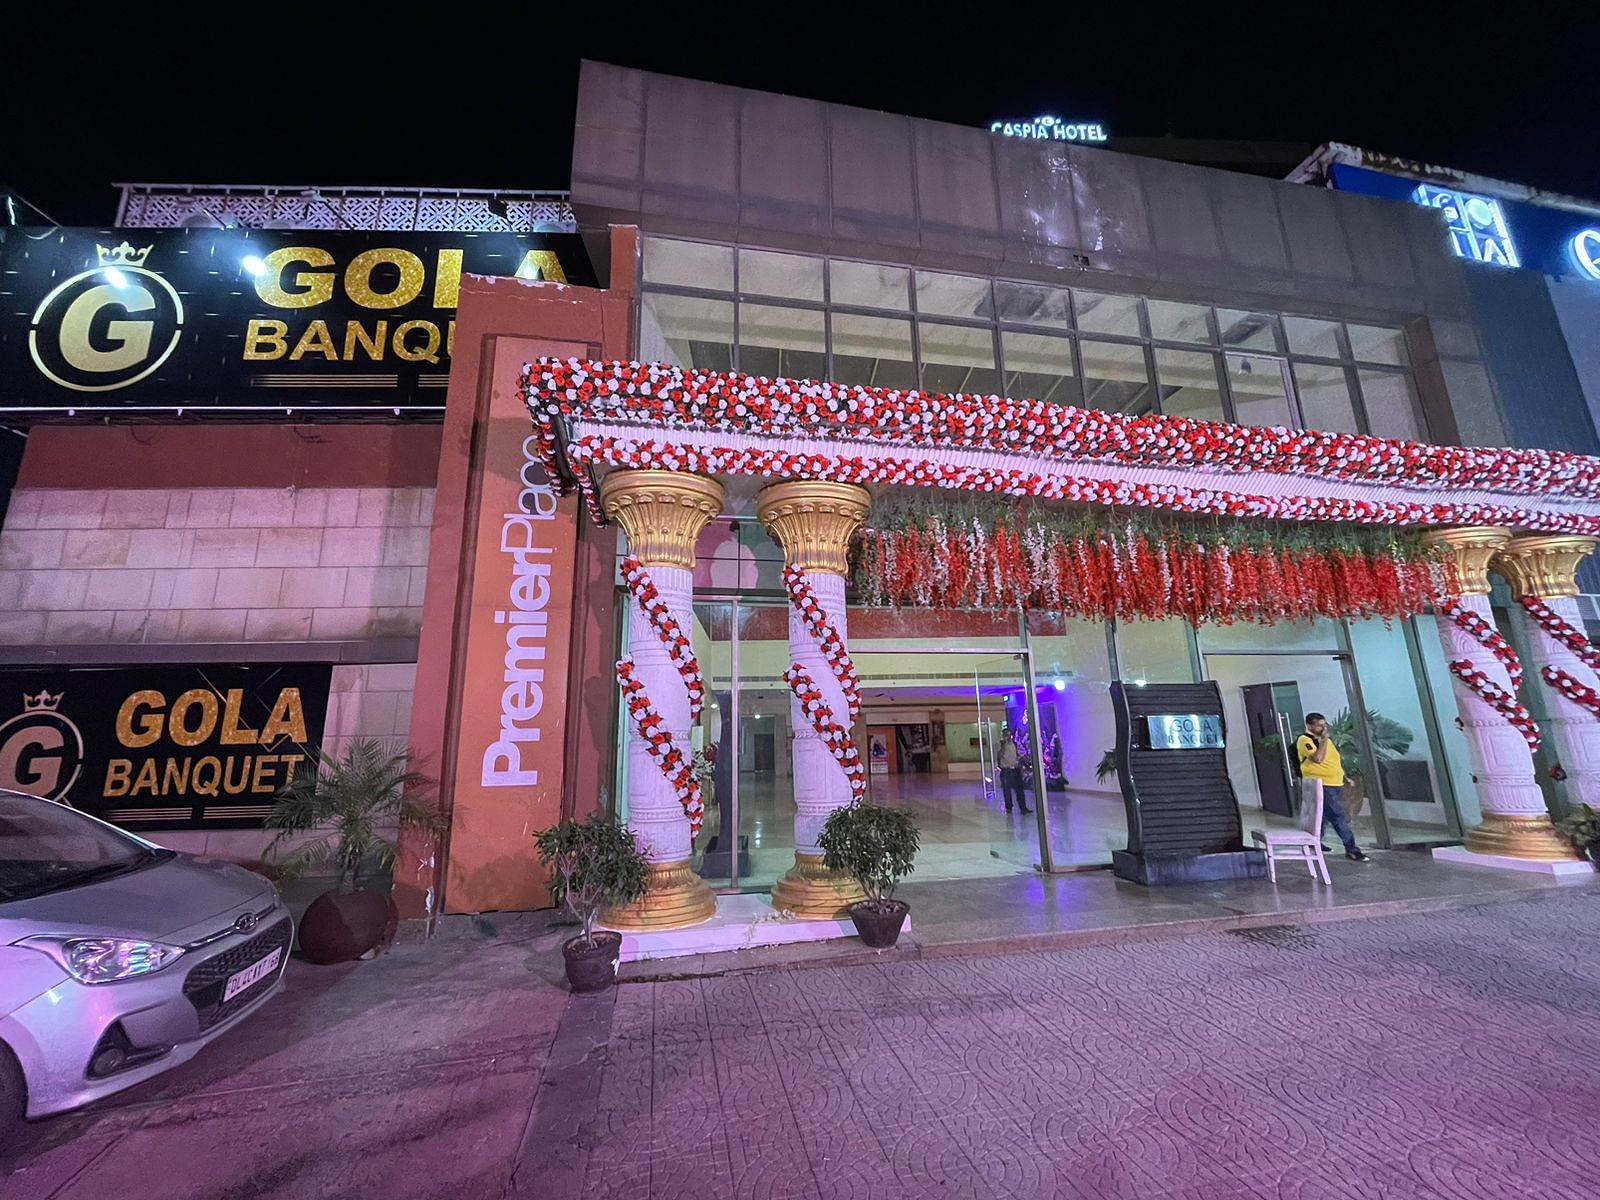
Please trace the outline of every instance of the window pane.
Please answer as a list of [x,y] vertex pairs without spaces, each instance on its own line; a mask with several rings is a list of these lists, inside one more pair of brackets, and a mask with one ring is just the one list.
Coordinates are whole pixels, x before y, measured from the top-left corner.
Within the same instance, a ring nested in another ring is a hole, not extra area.
[[1347,329],[1354,358],[1359,361],[1401,365],[1405,365],[1409,362],[1403,331],[1397,328],[1378,327],[1349,324]]
[[758,375],[817,380],[826,376],[824,314],[820,311],[743,303],[739,310],[740,370]]
[[1155,340],[1207,343],[1212,342],[1207,307],[1164,300],[1150,299],[1146,301],[1152,336]]
[[986,278],[940,274],[920,271],[916,275],[916,300],[919,313],[960,317],[992,319],[992,306],[990,294],[990,281]]
[[647,237],[644,246],[644,278],[646,282],[692,287],[729,292],[733,290],[733,247]]
[[1223,346],[1230,347],[1274,351],[1278,350],[1275,322],[1273,314],[1218,308],[1217,313],[1218,326]]
[[1422,440],[1423,436],[1418,413],[1417,400],[1412,379],[1404,373],[1360,369],[1358,375],[1371,433],[1385,437]]
[[1284,316],[1284,324],[1291,353],[1310,355],[1327,358],[1342,358],[1338,337],[1339,326],[1337,322],[1294,316]]
[[995,293],[1000,320],[1004,322],[1043,325],[1065,328],[1070,326],[1069,295],[1068,290],[1040,285],[996,280]]
[[1155,351],[1161,411],[1167,414],[1209,420],[1222,420],[1224,413],[1215,355],[1210,353],[1171,350],[1159,348]]
[[995,367],[992,328],[953,326],[920,322],[919,327],[923,388],[936,392],[991,394],[999,390],[999,377]]
[[758,250],[742,249],[739,253],[739,289],[744,294],[755,294],[818,301],[823,301],[823,261],[819,258]]
[[903,268],[839,260],[832,260],[830,264],[831,304],[880,308],[904,311],[909,307],[908,288],[909,271]]
[[911,349],[911,328],[908,320],[837,313],[832,313],[833,380],[848,384],[904,388],[917,387],[917,378]]
[[733,308],[732,302],[646,292],[641,301],[640,353],[643,361],[663,361],[684,367],[723,371],[732,370]]
[[1292,422],[1281,359],[1231,354],[1226,356],[1236,421],[1242,424],[1262,426],[1290,426]]
[[1075,291],[1074,295],[1079,328],[1087,332],[1104,333],[1136,337],[1141,335],[1138,316],[1139,297]]
[[1087,339],[1082,342],[1081,349],[1084,378],[1084,404],[1094,408],[1140,414],[1152,412],[1152,394],[1142,346],[1092,341]]
[[1303,421],[1306,428],[1326,431],[1359,432],[1359,426],[1344,367],[1295,361],[1293,369]]
[[1006,376],[1005,394],[1013,398],[1029,398],[1061,404],[1080,404],[1081,396],[1075,377],[1070,339],[1041,334],[1004,332],[1001,337]]

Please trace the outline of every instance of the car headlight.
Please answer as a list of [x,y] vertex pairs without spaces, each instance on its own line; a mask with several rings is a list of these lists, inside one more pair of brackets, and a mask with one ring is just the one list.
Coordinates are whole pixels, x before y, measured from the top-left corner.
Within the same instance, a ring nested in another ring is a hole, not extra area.
[[162,970],[184,954],[183,948],[158,942],[133,939],[38,936],[23,939],[15,944],[48,954],[76,979],[85,984],[103,984],[146,975]]

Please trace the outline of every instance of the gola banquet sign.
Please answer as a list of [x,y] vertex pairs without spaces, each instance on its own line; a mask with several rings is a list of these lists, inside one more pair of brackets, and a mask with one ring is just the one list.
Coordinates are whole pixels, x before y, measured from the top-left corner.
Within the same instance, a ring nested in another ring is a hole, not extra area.
[[144,410],[174,415],[274,413],[333,408],[437,412],[444,404],[461,276],[468,273],[593,286],[593,272],[578,234],[448,233],[341,231],[23,229],[0,230],[0,410],[43,418]]
[[257,665],[0,671],[0,786],[62,802],[114,823],[134,829],[244,828],[260,826],[280,789],[313,768],[326,717],[332,669],[328,664]]

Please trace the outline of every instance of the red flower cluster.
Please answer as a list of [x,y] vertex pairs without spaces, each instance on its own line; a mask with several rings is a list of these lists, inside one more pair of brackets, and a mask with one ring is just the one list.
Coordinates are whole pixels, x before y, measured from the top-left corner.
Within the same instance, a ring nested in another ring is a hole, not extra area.
[[1263,472],[1414,487],[1476,488],[1521,494],[1600,498],[1600,459],[1564,452],[1443,446],[1354,434],[1243,426],[1171,416],[1136,416],[988,395],[954,395],[693,370],[661,364],[545,359],[524,366],[521,391],[534,414],[736,433],[868,441],[882,445],[954,447],[1050,458],[1237,472]]
[[1541,675],[1545,682],[1570,700],[1582,706],[1595,716],[1600,718],[1600,691],[1584,684],[1569,673],[1551,665],[1547,665],[1541,669]]
[[842,690],[847,703],[849,721],[853,725],[861,713],[861,700],[859,676],[843,641],[801,572],[792,565],[786,565],[782,575],[791,603],[818,644],[824,658]]
[[808,720],[843,770],[850,787],[853,800],[864,798],[866,787],[865,769],[849,731],[837,723],[832,710],[802,664],[795,662],[785,671],[783,677]]
[[1346,546],[1238,544],[1183,535],[1177,530],[1126,529],[1069,535],[1040,526],[1018,528],[1000,521],[988,529],[975,522],[869,531],[864,537],[856,579],[865,604],[1006,610],[1027,607],[1098,619],[1156,619],[1177,615],[1194,625],[1206,622],[1305,620],[1320,616],[1396,618],[1421,612],[1448,582],[1446,565],[1423,558]]
[[[861,484],[928,487],[1134,509],[1157,509],[1186,514],[1377,525],[1497,525],[1549,532],[1600,534],[1600,516],[1491,504],[1445,504],[1366,500],[1318,496],[1270,496],[1173,485],[1068,476],[988,467],[950,465],[921,459],[877,456],[870,459],[834,454],[801,454],[749,447],[712,447],[584,434],[569,445],[569,454],[577,468],[599,465],[773,478],[814,478]],[[595,510],[586,476],[580,470],[579,481]]]
[[652,705],[643,685],[635,676],[635,665],[630,657],[625,656],[616,663],[616,677],[624,696],[625,703],[636,733],[644,743],[647,752],[674,789],[690,822],[690,843],[698,838],[704,815],[704,807],[699,782],[694,773],[692,760],[678,748],[660,713]]
[[648,573],[636,557],[630,555],[620,564],[624,583],[652,625],[683,680],[688,693],[690,722],[700,716],[705,690],[704,680],[690,641],[670,611]]
[[1571,625],[1542,600],[1533,596],[1519,597],[1520,604],[1536,621],[1545,632],[1569,648],[1590,669],[1600,672],[1600,652],[1582,631]]

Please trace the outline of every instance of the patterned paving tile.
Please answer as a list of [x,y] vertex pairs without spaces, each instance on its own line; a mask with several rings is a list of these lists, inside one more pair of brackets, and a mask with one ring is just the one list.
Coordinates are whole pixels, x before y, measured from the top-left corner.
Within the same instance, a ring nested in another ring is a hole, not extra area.
[[1473,910],[995,957],[935,959],[628,985],[619,994],[588,1131],[605,1146],[592,1157],[582,1195],[890,1200],[897,1197],[1169,1197],[1173,1200],[1502,1200],[1580,1200],[1600,1190],[1600,896],[1581,892]]

